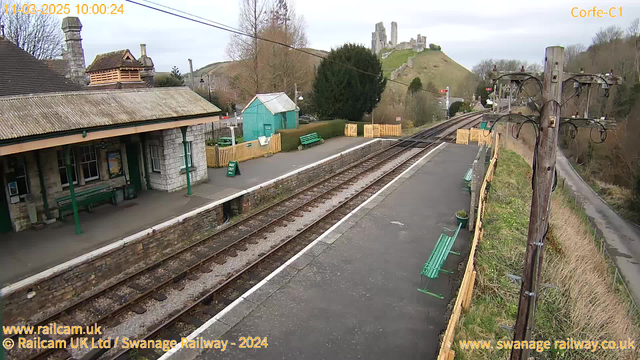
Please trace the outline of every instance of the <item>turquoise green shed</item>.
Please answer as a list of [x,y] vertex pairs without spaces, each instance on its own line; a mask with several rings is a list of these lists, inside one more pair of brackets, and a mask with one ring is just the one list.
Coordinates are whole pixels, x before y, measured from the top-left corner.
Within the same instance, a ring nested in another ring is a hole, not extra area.
[[283,129],[294,129],[298,127],[299,123],[299,110],[295,104],[283,91],[279,93],[259,94],[254,97],[243,110],[243,137],[245,141],[250,141],[257,140],[259,136],[269,136],[278,130]]

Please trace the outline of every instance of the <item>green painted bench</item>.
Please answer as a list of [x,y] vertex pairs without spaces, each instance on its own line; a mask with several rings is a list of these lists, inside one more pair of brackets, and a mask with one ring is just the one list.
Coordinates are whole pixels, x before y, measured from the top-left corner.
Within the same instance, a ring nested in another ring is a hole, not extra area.
[[[418,291],[440,299],[445,299],[442,295],[431,292],[427,289],[430,280],[438,278],[441,271],[452,275],[453,271],[441,269],[444,263],[450,253],[457,255],[461,254],[451,250],[461,228],[462,224],[460,224],[454,234],[450,236],[443,232],[437,242],[422,270],[421,275],[421,286]],[[423,278],[427,278],[426,285],[422,287]],[[445,227],[442,231],[447,231],[452,232],[452,230]]]
[[323,139],[316,133],[312,133],[310,134],[304,135],[300,137],[300,142],[302,147],[310,146],[318,144],[323,142]]
[[[79,210],[80,209],[84,208],[91,213],[93,206],[108,200],[115,205],[116,203],[116,191],[108,185],[104,185],[89,189],[75,192],[76,203]],[[64,221],[65,215],[73,212],[72,204],[70,195],[60,197],[55,199],[58,207],[59,214],[59,218]]]
[[468,169],[463,178],[464,184],[465,182],[465,186],[464,190],[471,192],[471,184],[473,173],[473,166]]
[[230,137],[222,137],[218,139],[217,145],[220,147],[225,147],[232,146],[232,138]]

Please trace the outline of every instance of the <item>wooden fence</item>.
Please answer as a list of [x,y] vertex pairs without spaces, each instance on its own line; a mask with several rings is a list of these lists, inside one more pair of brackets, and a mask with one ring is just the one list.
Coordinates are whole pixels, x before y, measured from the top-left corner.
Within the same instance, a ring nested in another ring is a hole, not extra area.
[[456,143],[458,144],[462,144],[467,145],[469,142],[469,130],[467,129],[457,129],[456,138]]
[[496,138],[494,142],[497,145],[493,147],[493,154],[482,185],[479,199],[473,239],[470,252],[465,271],[450,319],[442,341],[437,360],[451,360],[455,358],[455,352],[451,350],[454,340],[455,330],[463,310],[467,311],[470,307],[476,275],[474,267],[474,260],[477,246],[483,235],[482,220],[484,216],[485,205],[485,201],[487,194],[487,184],[492,180],[495,169],[498,153],[498,143],[499,135],[495,134]]
[[347,123],[346,125],[345,123],[345,135],[343,136],[352,137],[357,137],[357,124],[351,124]]
[[364,138],[371,138],[385,136],[396,136],[400,137],[402,134],[401,125],[377,124],[365,124],[364,127]]
[[233,146],[226,147],[206,146],[207,164],[208,167],[226,167],[230,161],[243,161],[255,158],[261,157],[267,154],[281,152],[281,134],[273,134],[270,138],[268,145],[261,146],[258,140],[243,143]]

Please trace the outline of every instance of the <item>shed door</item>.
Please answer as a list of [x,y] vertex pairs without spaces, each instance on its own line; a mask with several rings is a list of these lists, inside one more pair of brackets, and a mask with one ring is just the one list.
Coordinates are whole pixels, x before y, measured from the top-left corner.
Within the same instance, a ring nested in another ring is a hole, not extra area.
[[264,124],[264,134],[266,137],[270,137],[273,133],[273,129],[271,124]]

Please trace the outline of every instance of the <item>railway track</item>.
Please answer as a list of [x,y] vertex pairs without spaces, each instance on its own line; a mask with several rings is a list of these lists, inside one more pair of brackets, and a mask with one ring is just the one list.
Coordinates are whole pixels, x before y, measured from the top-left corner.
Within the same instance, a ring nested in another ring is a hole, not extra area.
[[[396,176],[417,161],[425,151],[436,145],[425,143],[425,139],[440,133],[439,140],[453,133],[455,129],[477,121],[477,114],[451,120],[399,141],[393,146],[379,151],[364,158],[334,175],[330,175],[243,219],[224,227],[209,237],[170,255],[142,269],[122,280],[38,322],[33,326],[43,326],[49,324],[87,326],[97,324],[116,331],[119,325],[147,312],[153,303],[164,303],[170,293],[181,292],[189,283],[202,282],[214,268],[233,263],[240,253],[254,252],[254,258],[240,270],[231,270],[212,287],[202,289],[178,306],[156,306],[169,309],[160,324],[155,323],[134,336],[139,339],[178,339],[186,336],[201,325],[307,245]],[[109,349],[101,349],[88,353],[74,353],[64,349],[46,349],[42,351],[8,353],[10,359],[65,359],[71,357],[98,357]],[[267,246],[260,245],[270,234],[296,223],[296,218],[304,218],[312,209],[326,207],[326,203],[339,199],[325,214],[292,231],[281,240]],[[374,171],[381,172],[372,179],[367,179],[368,185],[356,190],[348,191],[353,184],[370,175]],[[103,356],[110,359],[131,357],[129,352],[113,349]],[[154,359],[162,355],[153,351],[139,351],[134,356]],[[59,338],[69,341],[78,337],[71,335]],[[415,146],[426,146],[421,150],[415,150]],[[346,197],[336,196],[346,192]]]

